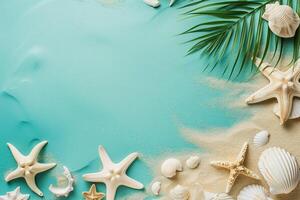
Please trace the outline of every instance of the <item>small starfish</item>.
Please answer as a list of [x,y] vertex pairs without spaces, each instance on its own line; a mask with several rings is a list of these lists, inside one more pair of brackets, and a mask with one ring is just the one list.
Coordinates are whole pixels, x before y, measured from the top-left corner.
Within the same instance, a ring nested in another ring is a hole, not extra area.
[[82,193],[85,199],[88,200],[99,200],[103,199],[105,195],[102,193],[97,192],[96,187],[96,186],[97,185],[93,184],[88,192],[84,192]]
[[40,163],[37,161],[38,155],[42,149],[47,143],[47,141],[43,141],[35,146],[32,150],[29,155],[25,156],[18,151],[18,149],[11,144],[9,143],[7,144],[13,156],[17,163],[18,167],[13,171],[6,176],[5,181],[8,182],[15,179],[20,178],[24,178],[27,184],[31,190],[40,196],[43,196],[43,194],[37,186],[35,180],[35,176],[40,173],[48,170],[56,166],[56,164],[54,163]]
[[[292,110],[293,102],[294,97],[300,97],[300,85],[299,81],[300,75],[300,60],[298,60],[293,67],[289,68],[287,71],[283,72],[273,67],[268,63],[264,63],[260,66],[260,70],[263,74],[270,82],[269,84],[256,92],[246,99],[246,104],[251,104],[261,102],[272,98],[276,98],[278,102],[279,106],[279,110],[280,124],[284,124],[289,118],[291,114]],[[259,66],[261,62],[261,59],[256,59],[256,65]]]
[[28,200],[30,196],[29,194],[22,194],[20,190],[20,187],[18,187],[13,191],[5,193],[7,194],[5,195],[0,196],[0,200]]
[[260,177],[252,171],[244,166],[243,164],[246,157],[246,155],[248,147],[248,143],[246,142],[243,147],[238,156],[236,160],[232,162],[230,161],[215,161],[211,162],[211,165],[215,167],[227,169],[230,171],[230,175],[228,181],[226,189],[226,193],[229,193],[231,189],[235,182],[236,178],[240,175],[244,175],[251,178],[258,180],[260,180]]
[[127,176],[126,173],[127,169],[138,156],[138,153],[132,153],[119,163],[116,164],[112,162],[110,158],[104,148],[105,147],[99,146],[99,152],[100,158],[102,162],[103,168],[100,172],[87,174],[83,175],[83,179],[86,181],[93,182],[101,182],[106,184],[107,195],[106,199],[109,200],[114,200],[116,192],[119,186],[121,186],[121,185],[136,189],[141,189],[144,187],[143,184]]

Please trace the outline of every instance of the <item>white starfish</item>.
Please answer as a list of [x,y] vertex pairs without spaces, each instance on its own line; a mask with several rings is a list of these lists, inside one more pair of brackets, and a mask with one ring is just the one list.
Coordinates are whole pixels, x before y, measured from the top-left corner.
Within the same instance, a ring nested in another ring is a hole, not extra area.
[[40,196],[43,196],[43,194],[37,186],[35,180],[35,176],[40,173],[48,170],[56,166],[56,164],[54,163],[40,163],[37,161],[38,155],[42,149],[47,143],[47,141],[43,141],[36,145],[32,150],[29,155],[25,156],[18,151],[18,149],[11,144],[7,144],[13,156],[17,163],[18,167],[13,171],[6,176],[5,181],[8,182],[14,179],[20,178],[24,178],[27,184],[32,191],[36,193]]
[[[300,97],[300,86],[299,82],[300,74],[300,59],[294,65],[294,66],[289,68],[288,70],[283,72],[273,67],[268,63],[263,62],[259,69],[262,73],[270,82],[269,84],[256,92],[246,99],[246,103],[251,104],[261,102],[272,98],[276,98],[278,102],[279,110],[280,123],[283,124],[289,119],[292,110],[293,102],[294,97]],[[256,59],[256,65],[259,66],[261,62],[261,59]]]
[[30,194],[22,194],[20,190],[20,187],[18,187],[13,191],[5,193],[7,194],[5,195],[0,196],[0,200],[28,200],[30,196],[28,195]]
[[133,153],[128,156],[119,163],[113,163],[104,148],[105,147],[99,146],[99,152],[100,158],[102,162],[103,168],[100,172],[87,174],[83,175],[83,179],[86,181],[91,182],[101,182],[105,184],[107,192],[106,197],[107,200],[114,200],[116,192],[119,186],[123,185],[124,186],[136,189],[141,189],[144,187],[143,184],[127,176],[126,173],[127,169],[138,156],[138,153]]

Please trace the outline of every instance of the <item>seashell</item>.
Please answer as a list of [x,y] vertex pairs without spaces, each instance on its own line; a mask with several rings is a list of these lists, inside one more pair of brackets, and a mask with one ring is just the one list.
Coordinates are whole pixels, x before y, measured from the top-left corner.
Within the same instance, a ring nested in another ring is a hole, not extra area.
[[160,1],[158,0],[144,0],[144,4],[145,3],[150,6],[154,8],[156,8],[160,6]]
[[161,188],[161,182],[157,181],[158,182],[154,182],[151,187],[151,190],[154,195],[159,195]]
[[196,156],[191,156],[190,158],[186,160],[186,166],[191,169],[194,169],[198,167],[200,163],[201,159],[200,161],[200,157]]
[[0,200],[28,200],[30,196],[31,195],[25,194],[25,195],[21,193],[20,188],[21,187],[17,187],[14,191],[8,192],[7,191],[6,195],[0,196]]
[[248,186],[247,186],[242,189],[237,197],[237,200],[273,200],[268,194],[265,188],[259,185],[250,185]]
[[270,188],[270,192],[275,195],[278,194],[287,194],[294,190],[298,184],[300,175],[299,172],[299,166],[295,157],[285,150],[281,148],[277,147],[272,147],[264,151],[259,158],[258,167],[261,173],[268,184]]
[[177,0],[170,0],[169,6],[171,7],[175,2]]
[[204,192],[204,200],[234,200],[233,197],[232,197],[229,195],[225,193],[218,193]]
[[189,192],[188,188],[186,187],[180,186],[182,185],[177,185],[177,186],[170,190],[170,191],[169,195],[172,200],[188,200],[190,195]]
[[176,175],[178,171],[182,171],[183,169],[181,162],[178,159],[174,158],[170,158],[166,160],[165,160],[161,166],[161,171],[162,175],[168,178],[172,178]]
[[[289,119],[295,119],[300,117],[300,99],[296,98],[294,98],[293,103],[293,104],[290,116],[289,115]],[[280,114],[279,106],[280,105],[276,104],[273,109],[273,113],[274,113],[278,116],[280,116],[279,112]]]
[[259,132],[254,136],[253,141],[254,146],[259,147],[260,147],[268,143],[270,134],[265,130]]
[[286,5],[280,5],[279,2],[278,2],[266,5],[266,10],[262,17],[269,22],[269,27],[273,33],[279,36],[279,37],[288,38],[294,37],[300,23],[300,19],[298,15],[290,6]]
[[74,179],[73,178],[68,168],[64,166],[64,176],[65,176],[67,180],[67,184],[66,187],[56,187],[51,184],[49,187],[50,192],[51,192],[57,197],[68,197],[70,192],[74,191],[73,190]]

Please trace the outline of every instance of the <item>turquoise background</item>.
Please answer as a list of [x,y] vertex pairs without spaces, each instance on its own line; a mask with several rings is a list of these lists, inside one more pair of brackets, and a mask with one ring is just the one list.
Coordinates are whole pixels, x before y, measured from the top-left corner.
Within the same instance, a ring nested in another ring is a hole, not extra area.
[[[179,1],[170,9],[167,0],[162,0],[162,6],[158,9],[154,9],[144,4],[142,0],[17,0],[1,0],[0,6],[0,123],[0,193],[3,194],[20,185],[22,192],[31,194],[31,199],[41,199],[29,190],[22,179],[7,184],[4,180],[5,174],[10,170],[14,169],[16,165],[6,145],[7,141],[13,144],[24,154],[28,153],[33,146],[42,140],[48,140],[49,144],[43,152],[41,159],[46,162],[53,161],[59,163],[55,169],[37,177],[37,183],[45,195],[44,199],[54,199],[48,188],[49,184],[56,182],[55,175],[62,173],[62,165],[68,166],[77,179],[75,190],[69,199],[82,199],[81,192],[89,189],[89,184],[80,179],[82,174],[97,171],[101,166],[97,150],[98,145],[103,144],[114,161],[119,161],[132,152],[137,151],[142,154],[142,159],[134,163],[128,174],[147,185],[152,179],[151,171],[146,164],[145,159],[171,151],[180,152],[189,150],[200,151],[199,148],[185,141],[179,133],[180,125],[201,129],[216,127],[230,126],[241,117],[239,112],[226,109],[225,105],[211,106],[211,100],[222,98],[224,94],[200,82],[202,71],[207,61],[198,55],[184,56],[190,46],[182,43],[187,40],[187,36],[176,35],[193,25],[193,20],[185,20],[178,7],[184,3]],[[123,188],[118,192],[118,197],[127,195],[134,190]],[[104,191],[104,187],[99,184],[98,189]]]

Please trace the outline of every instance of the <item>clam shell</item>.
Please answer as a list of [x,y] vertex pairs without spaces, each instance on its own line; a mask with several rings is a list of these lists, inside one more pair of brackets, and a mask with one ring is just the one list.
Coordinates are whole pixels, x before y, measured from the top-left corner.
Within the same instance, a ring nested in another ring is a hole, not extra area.
[[273,199],[269,197],[268,193],[265,188],[259,185],[250,185],[248,186],[247,186],[242,189],[237,197],[237,200],[273,200]]
[[233,197],[232,197],[229,195],[225,193],[218,193],[204,192],[204,200],[234,200]]
[[254,146],[259,147],[260,147],[268,143],[270,134],[265,130],[259,132],[254,136],[253,141]]
[[156,8],[160,6],[160,1],[158,0],[144,0],[144,3],[154,8]]
[[199,166],[201,159],[200,161],[200,157],[196,156],[192,156],[186,160],[186,166],[191,169],[195,169],[196,168]]
[[169,195],[172,200],[188,200],[190,195],[189,192],[188,188],[180,185],[177,185],[177,186],[170,190],[170,191]]
[[154,195],[159,195],[161,188],[161,182],[157,181],[153,183],[151,187],[151,190]]
[[285,150],[281,148],[277,147],[269,148],[262,153],[259,159],[258,166],[259,170],[268,184],[270,188],[270,192],[273,194],[287,194],[294,190],[298,184],[300,175],[299,172],[299,166],[297,161],[295,157]]
[[298,15],[290,6],[286,5],[280,5],[279,2],[278,2],[266,5],[266,10],[262,17],[269,22],[269,27],[273,33],[281,37],[285,38],[289,38],[294,37],[300,23],[300,19]]
[[174,158],[170,158],[166,160],[165,160],[161,166],[161,174],[166,177],[168,178],[172,178],[176,175],[178,171],[182,171],[183,169],[183,167],[181,163],[178,159]]

